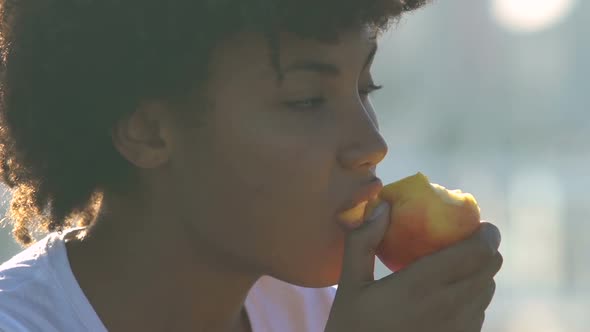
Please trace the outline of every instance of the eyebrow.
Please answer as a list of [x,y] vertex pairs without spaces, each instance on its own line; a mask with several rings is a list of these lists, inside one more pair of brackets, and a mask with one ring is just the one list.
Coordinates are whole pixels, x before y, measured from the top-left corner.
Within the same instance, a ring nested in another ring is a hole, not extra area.
[[[285,74],[294,72],[299,71],[307,71],[329,76],[338,76],[342,73],[339,67],[333,64],[310,59],[302,59],[294,62],[283,69],[280,76],[284,77]],[[363,66],[363,72],[367,67],[373,60],[378,49],[377,43],[374,43],[371,49]]]

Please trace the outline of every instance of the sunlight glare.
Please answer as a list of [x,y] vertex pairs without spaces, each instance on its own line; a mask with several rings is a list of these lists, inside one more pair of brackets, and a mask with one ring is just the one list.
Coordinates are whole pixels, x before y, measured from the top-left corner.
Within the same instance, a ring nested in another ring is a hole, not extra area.
[[555,25],[564,19],[572,10],[576,0],[494,0],[492,7],[493,16],[500,25],[511,30],[518,32],[534,32],[548,28]]

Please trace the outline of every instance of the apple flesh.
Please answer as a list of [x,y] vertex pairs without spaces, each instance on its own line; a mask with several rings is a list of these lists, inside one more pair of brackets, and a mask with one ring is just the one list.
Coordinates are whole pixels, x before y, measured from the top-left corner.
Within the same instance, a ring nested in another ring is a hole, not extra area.
[[378,198],[367,205],[365,215],[369,214],[374,207],[383,199],[391,205],[390,223],[385,235],[377,250],[377,256],[388,268],[394,272],[402,269],[418,259],[440,250],[466,238],[480,227],[480,209],[473,195],[456,190],[449,190],[437,184],[430,183],[428,178],[420,172],[414,175],[385,186],[380,193]]

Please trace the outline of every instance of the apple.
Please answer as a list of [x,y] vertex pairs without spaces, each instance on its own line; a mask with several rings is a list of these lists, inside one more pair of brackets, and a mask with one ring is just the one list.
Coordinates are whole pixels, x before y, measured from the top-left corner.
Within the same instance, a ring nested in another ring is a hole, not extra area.
[[390,222],[384,238],[377,249],[377,257],[393,272],[399,271],[418,259],[440,250],[468,237],[480,227],[480,209],[473,195],[457,190],[449,190],[438,184],[430,183],[428,178],[422,173],[421,172],[385,186],[379,194],[377,199],[370,202],[366,205],[365,216],[383,199],[391,205]]

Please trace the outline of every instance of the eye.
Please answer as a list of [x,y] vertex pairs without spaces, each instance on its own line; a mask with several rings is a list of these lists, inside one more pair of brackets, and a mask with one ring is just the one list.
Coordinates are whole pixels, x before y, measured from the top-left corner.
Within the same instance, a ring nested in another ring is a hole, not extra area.
[[379,85],[375,85],[374,83],[370,83],[367,87],[363,89],[359,89],[359,94],[363,100],[364,99],[365,99],[372,93],[383,88],[383,86]]
[[318,97],[320,96],[316,97],[313,97],[299,100],[289,101],[284,102],[285,105],[290,108],[296,110],[312,110],[317,109],[324,105],[325,101],[326,101],[324,97]]
[[[323,106],[326,102],[326,98],[321,96],[312,97],[298,100],[288,101],[284,102],[284,105],[291,109],[301,111],[317,110]],[[374,83],[370,83],[367,87],[363,89],[359,89],[359,94],[363,100],[364,100],[372,93],[383,88],[383,86],[379,85],[375,85]]]

